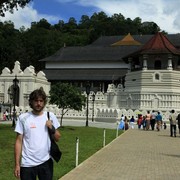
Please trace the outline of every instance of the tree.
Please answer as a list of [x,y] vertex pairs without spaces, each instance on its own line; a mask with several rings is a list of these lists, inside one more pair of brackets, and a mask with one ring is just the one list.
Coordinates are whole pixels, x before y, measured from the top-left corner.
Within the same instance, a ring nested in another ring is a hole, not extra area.
[[160,28],[156,23],[152,22],[143,22],[141,26],[141,30],[142,34],[154,34],[161,30]]
[[52,85],[50,92],[50,101],[48,101],[52,104],[56,104],[60,109],[61,107],[62,111],[60,122],[61,127],[62,125],[62,121],[63,117],[67,112],[69,109],[73,109],[78,111],[82,110],[82,107],[85,106],[86,98],[85,96],[81,94],[81,92],[78,88],[67,83],[59,83]]
[[0,16],[5,16],[5,13],[4,12],[8,11],[12,13],[13,13],[14,8],[16,8],[16,10],[18,10],[18,6],[22,8],[24,8],[26,5],[27,4],[31,1],[33,0],[12,0],[14,1],[10,0],[1,0],[0,3]]
[[63,30],[64,24],[65,24],[63,20],[59,20],[58,24],[54,24],[54,29],[61,31]]
[[19,53],[22,46],[21,47],[20,33],[18,30],[14,29],[14,24],[10,21],[5,21],[4,23],[0,23],[0,60],[1,64],[0,69],[1,70],[5,67],[9,67],[11,70],[14,66],[14,60],[18,59],[19,57]]
[[121,14],[114,14],[113,16],[112,14],[111,21],[111,25],[113,28],[112,27],[111,31],[113,34],[111,35],[127,34],[124,29],[125,19],[125,17]]
[[[45,63],[42,61],[38,61],[53,54],[65,45],[68,46],[84,46],[89,44],[95,41],[99,37],[103,35],[109,36],[120,35],[125,35],[130,32],[132,35],[137,34],[154,34],[161,29],[159,27],[155,22],[141,22],[141,18],[138,17],[133,20],[129,18],[125,19],[122,14],[115,14],[111,17],[108,17],[103,11],[98,13],[94,13],[90,18],[84,14],[82,17],[78,25],[74,17],[69,18],[68,24],[61,20],[57,23],[59,24],[51,25],[46,19],[42,19],[38,22],[32,22],[30,28],[26,29],[22,26],[19,30],[15,28],[13,22],[9,21],[4,22],[0,22],[0,63],[1,61],[0,71],[5,67],[9,67],[11,70],[14,66],[14,59],[18,60],[21,64],[22,69],[24,69],[30,65],[34,66],[37,71],[41,70],[45,68]],[[3,4],[0,2],[0,6]]]
[[91,24],[91,22],[89,16],[85,15],[83,15],[82,14],[81,19],[79,22],[79,28],[84,29],[89,29]]
[[47,20],[43,18],[44,19],[41,19],[38,23],[37,21],[36,25],[38,28],[42,28],[50,30],[51,29],[51,25]]
[[44,69],[44,62],[40,61],[39,60],[49,56],[55,53],[59,48],[63,46],[64,40],[63,42],[63,37],[61,32],[56,30],[52,27],[51,29],[51,26],[46,19],[42,19],[38,22],[32,22],[31,24],[31,28],[30,28],[25,31],[21,31],[21,37],[23,45],[24,53],[19,54],[19,60],[22,66],[22,68],[24,68],[30,65],[34,66],[37,71]]

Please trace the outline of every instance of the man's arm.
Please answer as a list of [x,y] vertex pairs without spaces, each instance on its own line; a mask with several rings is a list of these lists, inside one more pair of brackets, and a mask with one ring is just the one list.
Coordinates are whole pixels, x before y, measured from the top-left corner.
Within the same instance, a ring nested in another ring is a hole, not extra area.
[[21,134],[17,133],[15,144],[14,150],[15,162],[15,167],[14,174],[16,178],[20,178],[20,162],[22,147],[22,138],[23,136]]
[[58,129],[55,129],[53,125],[52,126],[52,122],[53,121],[49,120],[47,121],[46,122],[46,126],[49,128],[52,135],[52,136],[56,142],[59,141],[59,140],[61,136],[61,135]]
[[58,129],[55,130],[54,139],[56,142],[59,141],[59,140],[61,136],[61,135]]

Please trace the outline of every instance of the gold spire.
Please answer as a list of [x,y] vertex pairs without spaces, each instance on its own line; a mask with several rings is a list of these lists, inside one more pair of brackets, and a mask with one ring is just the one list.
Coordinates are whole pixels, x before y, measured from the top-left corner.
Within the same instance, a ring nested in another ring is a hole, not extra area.
[[129,32],[128,35],[127,35],[121,40],[115,43],[111,44],[111,46],[116,46],[127,45],[125,46],[130,45],[141,45],[141,43],[135,40],[134,39]]

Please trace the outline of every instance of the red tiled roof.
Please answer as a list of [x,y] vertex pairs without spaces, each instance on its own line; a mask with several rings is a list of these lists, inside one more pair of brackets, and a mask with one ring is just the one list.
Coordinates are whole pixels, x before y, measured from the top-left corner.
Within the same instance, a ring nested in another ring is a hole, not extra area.
[[180,51],[174,47],[174,45],[168,40],[166,36],[165,36],[160,32],[158,32],[138,51],[135,53],[145,54],[149,54],[166,53],[179,54],[180,56]]

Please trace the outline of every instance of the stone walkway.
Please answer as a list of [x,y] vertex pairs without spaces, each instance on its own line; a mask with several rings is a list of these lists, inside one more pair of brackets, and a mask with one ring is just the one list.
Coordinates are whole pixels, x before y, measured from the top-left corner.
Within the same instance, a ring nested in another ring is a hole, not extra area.
[[180,180],[180,138],[178,134],[176,138],[169,136],[169,128],[165,130],[163,128],[160,132],[154,131],[146,131],[135,129],[131,129],[127,131],[123,134],[117,138],[111,143],[103,148],[70,172],[61,178],[59,180]]

